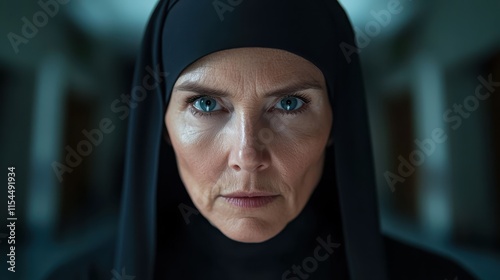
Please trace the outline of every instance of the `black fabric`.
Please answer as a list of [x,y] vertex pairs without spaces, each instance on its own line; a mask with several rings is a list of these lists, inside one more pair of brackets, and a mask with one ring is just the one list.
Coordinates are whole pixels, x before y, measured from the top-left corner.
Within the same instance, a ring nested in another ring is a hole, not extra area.
[[[386,257],[388,265],[388,279],[395,280],[472,280],[479,279],[465,270],[461,266],[446,258],[418,248],[409,245],[389,237],[384,237],[384,242],[386,249]],[[117,280],[141,280],[137,277],[133,278],[133,274],[129,273],[128,268],[124,270],[113,268],[112,256],[114,255],[116,242],[109,240],[97,249],[85,254],[79,255],[77,258],[66,260],[47,275],[39,278],[46,280],[108,280],[115,276],[112,271],[118,272],[122,279],[114,277]],[[188,279],[186,278],[167,277],[156,279]],[[341,276],[332,278],[333,279],[346,279]],[[307,279],[318,279],[313,277]],[[194,267],[191,269],[198,269]]]
[[[141,86],[147,73],[146,67],[158,66],[158,71],[169,73],[164,84],[148,92],[148,96],[131,112],[127,148],[126,171],[119,243],[115,267],[125,267],[142,279],[149,279],[153,276],[155,252],[158,237],[156,233],[157,220],[156,201],[169,204],[169,197],[156,197],[158,181],[177,181],[174,172],[175,158],[159,156],[166,145],[161,136],[163,129],[163,115],[174,83],[182,70],[201,57],[219,50],[241,47],[261,47],[282,49],[299,55],[315,64],[324,74],[328,87],[334,118],[332,129],[334,144],[326,153],[326,157],[334,159],[334,163],[324,167],[324,176],[330,176],[333,170],[337,172],[336,184],[330,186],[338,191],[339,201],[331,200],[331,204],[340,204],[344,236],[343,245],[347,253],[349,273],[353,279],[386,279],[384,251],[379,230],[370,141],[361,75],[357,55],[351,56],[352,61],[348,64],[339,47],[341,41],[354,45],[353,31],[344,12],[336,1],[315,0],[306,2],[297,0],[277,1],[251,0],[242,2],[221,21],[211,1],[180,0],[176,1],[160,1],[148,25],[137,66],[133,86]],[[173,188],[174,184],[163,184],[160,188]],[[159,165],[168,166],[159,173]],[[169,223],[162,216],[161,223]]]
[[[176,237],[176,247],[165,252],[168,256],[158,255],[155,279],[227,279],[250,280],[296,279],[302,275],[312,279],[348,279],[347,265],[341,242],[341,237],[332,234],[330,230],[321,227],[311,207],[306,207],[302,213],[293,221],[277,236],[265,242],[254,244],[237,242],[229,239],[213,226],[201,215],[193,218],[185,233]],[[332,255],[322,246],[327,242],[334,243]],[[313,259],[316,247],[320,247],[321,260]],[[317,242],[318,237],[325,243]],[[298,268],[298,274],[293,269]],[[308,262],[304,264],[306,258]]]

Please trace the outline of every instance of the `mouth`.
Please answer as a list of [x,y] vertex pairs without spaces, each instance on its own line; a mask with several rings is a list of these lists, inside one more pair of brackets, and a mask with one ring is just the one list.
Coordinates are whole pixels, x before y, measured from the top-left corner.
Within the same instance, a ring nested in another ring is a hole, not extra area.
[[264,206],[273,202],[279,195],[274,193],[264,192],[235,192],[226,195],[222,195],[226,202],[234,206],[242,208],[260,208]]

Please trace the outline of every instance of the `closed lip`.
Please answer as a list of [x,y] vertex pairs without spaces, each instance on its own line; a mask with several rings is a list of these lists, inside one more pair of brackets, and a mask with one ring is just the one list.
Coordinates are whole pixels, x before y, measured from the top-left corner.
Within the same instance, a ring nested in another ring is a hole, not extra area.
[[222,198],[228,203],[234,206],[239,208],[252,209],[259,209],[271,203],[277,199],[278,195],[274,193],[268,192],[254,191],[248,192],[244,192],[238,191],[240,192],[235,192],[223,195]]
[[257,191],[248,192],[242,191],[237,191],[239,192],[235,192],[227,194],[223,194],[222,196],[228,198],[239,198],[258,197],[267,197],[278,196],[278,194],[269,192]]

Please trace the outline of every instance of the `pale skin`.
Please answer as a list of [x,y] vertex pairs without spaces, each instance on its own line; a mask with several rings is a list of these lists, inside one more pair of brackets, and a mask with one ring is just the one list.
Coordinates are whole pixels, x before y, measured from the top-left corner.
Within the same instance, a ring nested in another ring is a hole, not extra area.
[[[263,242],[277,235],[302,211],[319,181],[323,171],[324,155],[332,123],[332,111],[329,103],[326,84],[322,73],[315,65],[303,58],[283,50],[260,48],[241,48],[221,51],[203,57],[184,70],[175,83],[165,117],[165,121],[170,141],[175,153],[180,176],[195,206],[208,221],[230,239],[250,243]],[[228,203],[224,196],[234,192],[267,192],[277,198],[262,207],[244,208]]]

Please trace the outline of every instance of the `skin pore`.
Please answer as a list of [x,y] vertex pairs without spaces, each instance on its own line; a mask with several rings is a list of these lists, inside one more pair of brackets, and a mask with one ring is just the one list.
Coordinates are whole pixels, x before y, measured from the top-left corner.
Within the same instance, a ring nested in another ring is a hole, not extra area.
[[[332,124],[332,111],[329,103],[326,84],[322,73],[314,64],[299,56],[282,50],[262,48],[240,48],[216,52],[201,58],[183,71],[175,83],[165,117],[165,122],[170,140],[175,153],[180,176],[194,204],[205,218],[229,238],[242,242],[263,242],[273,237],[283,230],[289,222],[296,218],[305,206],[322,175],[325,149]],[[239,196],[243,194],[265,197],[256,202],[246,197],[240,200],[249,200],[252,207],[242,207],[229,197]]]

